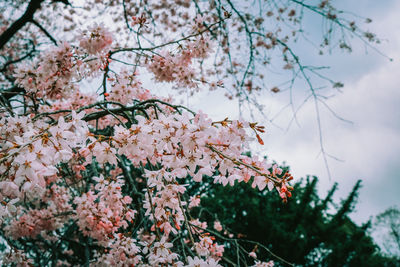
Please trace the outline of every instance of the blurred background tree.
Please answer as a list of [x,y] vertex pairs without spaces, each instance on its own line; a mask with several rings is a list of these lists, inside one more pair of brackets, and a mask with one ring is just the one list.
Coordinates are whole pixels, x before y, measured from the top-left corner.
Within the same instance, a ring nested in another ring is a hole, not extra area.
[[377,238],[380,242],[385,252],[389,255],[396,255],[398,258],[400,255],[400,211],[397,206],[393,206],[376,216],[374,223],[374,231],[378,236]]

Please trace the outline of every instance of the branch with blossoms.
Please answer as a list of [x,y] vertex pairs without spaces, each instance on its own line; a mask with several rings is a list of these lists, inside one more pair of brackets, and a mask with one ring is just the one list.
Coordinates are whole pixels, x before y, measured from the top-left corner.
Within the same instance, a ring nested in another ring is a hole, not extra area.
[[[243,180],[241,173],[247,168],[260,169],[244,163],[245,158],[242,154],[242,145],[248,138],[244,129],[246,123],[232,120],[229,124],[219,127],[203,114],[199,113],[192,117],[185,113],[170,110],[171,105],[158,106],[165,112],[157,117],[149,111],[147,119],[137,113],[134,117],[137,122],[128,127],[115,121],[113,134],[109,136],[98,134],[96,129],[86,123],[84,112],[98,105],[94,105],[78,114],[73,113],[58,117],[57,124],[46,122],[46,116],[58,116],[59,112],[44,116],[19,118],[5,117],[2,122],[7,128],[2,128],[6,137],[3,141],[3,147],[9,156],[2,161],[2,168],[8,167],[8,175],[3,182],[2,193],[6,200],[5,213],[2,221],[11,220],[9,226],[5,227],[5,234],[16,240],[27,238],[36,240],[60,240],[57,231],[62,229],[64,224],[73,218],[78,226],[72,235],[87,237],[88,242],[97,244],[92,255],[101,261],[109,261],[115,257],[113,247],[117,248],[122,241],[130,245],[129,251],[135,251],[133,262],[147,261],[151,264],[179,262],[180,256],[172,250],[174,242],[168,241],[176,235],[181,236],[184,243],[191,240],[188,249],[193,249],[198,256],[183,261],[195,261],[218,262],[223,254],[223,246],[216,244],[210,245],[210,241],[197,232],[192,232],[184,208],[189,204],[178,197],[186,191],[186,184],[180,184],[179,180],[188,176],[193,177],[193,182],[201,183],[203,175],[211,175],[217,170],[226,176],[215,177],[215,183],[232,184]],[[134,182],[138,189],[146,191],[145,198],[140,206],[141,195],[124,190],[125,183],[131,182],[119,167],[121,163],[130,172],[142,165],[139,175]],[[35,209],[27,209],[18,201],[23,198],[39,206]],[[136,213],[143,217],[148,219],[140,228],[135,222]],[[214,149],[211,144],[224,143],[223,153]],[[124,163],[117,155],[127,158],[130,163]],[[238,162],[242,162],[245,168],[236,168]],[[254,166],[266,164],[253,160]],[[158,103],[153,98],[146,103]],[[217,157],[226,154],[230,155],[223,159]],[[124,229],[135,229],[124,233]],[[65,211],[59,217],[60,209]],[[11,138],[16,138],[14,146]],[[141,112],[132,108],[132,112]],[[141,253],[148,256],[143,259]],[[97,119],[107,114],[100,114]],[[184,223],[186,231],[182,231]],[[17,139],[16,132],[21,136]],[[28,129],[33,129],[28,135]],[[176,111],[181,107],[175,106]],[[225,161],[235,158],[241,159]]]
[[[214,230],[207,228],[207,229],[195,224],[191,224],[192,227],[197,229],[200,233],[208,233],[214,235],[214,236],[226,241],[235,243],[235,246],[239,249],[244,252],[243,256],[248,257],[257,258],[255,251],[257,251],[258,247],[260,247],[266,251],[272,256],[280,262],[281,262],[289,266],[293,266],[295,265],[291,263],[280,257],[274,253],[272,251],[262,244],[258,242],[241,238],[239,238],[227,237],[219,232],[223,229],[218,225],[214,225],[215,230]],[[246,243],[250,243],[254,245],[254,249],[250,252],[246,251],[240,244],[241,242]],[[271,261],[265,266],[274,266],[273,261]],[[261,264],[261,262],[258,263]]]
[[[65,261],[73,261],[81,247],[70,241],[76,238],[85,240],[85,263],[90,257],[100,262],[112,263],[117,260],[131,263],[168,264],[182,261],[188,264],[202,262],[216,265],[219,260],[230,261],[223,258],[224,246],[212,242],[201,234],[193,231],[189,224],[185,209],[188,203],[180,200],[180,195],[186,193],[186,185],[178,182],[181,178],[192,177],[191,183],[201,183],[203,175],[211,175],[217,171],[226,175],[215,176],[215,183],[230,184],[242,181],[250,175],[246,168],[259,171],[264,163],[252,160],[254,167],[245,163],[249,158],[242,155],[243,143],[250,139],[244,128],[256,129],[254,124],[232,120],[225,124],[214,123],[203,113],[192,114],[180,111],[183,106],[170,104],[165,100],[154,99],[150,94],[148,99],[126,105],[113,101],[106,103],[117,108],[109,108],[98,102],[78,108],[79,113],[66,109],[40,113],[35,116],[3,116],[2,121],[2,158],[0,167],[8,172],[2,182],[1,193],[4,200],[2,218],[5,236],[19,241],[18,251],[26,250],[29,246],[27,240],[32,243],[56,243],[61,250],[60,242],[67,248]],[[98,124],[88,126],[87,122],[104,119],[110,113],[124,117],[122,112],[130,112],[130,124],[118,120],[108,123],[114,130],[108,135],[102,134]],[[198,256],[184,258],[173,250],[176,238],[185,244],[183,250]],[[61,238],[64,228],[72,219],[77,226],[68,239]],[[127,191],[126,184],[133,183],[140,190],[146,191],[145,195]],[[36,255],[36,263],[45,264],[55,259]],[[215,149],[209,144],[223,144],[221,151]],[[22,255],[17,261],[32,261]],[[139,223],[134,222],[137,214],[143,218]],[[140,170],[133,182],[133,170]],[[152,108],[155,104],[160,111],[158,115]],[[119,253],[121,246],[125,246],[125,253]],[[31,202],[29,206],[23,205],[26,201]],[[284,183],[280,182],[278,186],[283,187]],[[186,231],[182,231],[184,223]],[[261,180],[259,186],[263,187]]]

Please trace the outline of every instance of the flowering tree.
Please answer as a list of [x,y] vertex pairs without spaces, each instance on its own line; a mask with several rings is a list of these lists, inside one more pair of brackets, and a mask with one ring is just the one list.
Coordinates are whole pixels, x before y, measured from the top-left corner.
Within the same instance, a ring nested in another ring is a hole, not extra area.
[[[26,266],[69,265],[168,266],[211,266],[245,264],[251,260],[256,266],[272,266],[274,262],[257,258],[256,249],[247,252],[241,242],[253,242],[237,238],[216,220],[213,225],[208,225],[194,216],[190,209],[200,205],[201,194],[206,194],[205,185],[219,184],[230,186],[243,182],[257,190],[276,191],[284,203],[291,196],[290,173],[260,158],[246,154],[253,139],[262,145],[263,127],[254,122],[226,119],[215,122],[202,112],[195,112],[175,103],[172,97],[160,97],[143,85],[152,75],[155,87],[167,82],[179,91],[188,90],[192,93],[205,88],[225,88],[228,98],[238,97],[241,104],[244,100],[257,106],[253,93],[262,88],[263,66],[270,63],[269,50],[280,51],[285,69],[293,71],[293,82],[300,73],[310,86],[311,93],[318,102],[318,97],[310,82],[309,74],[319,75],[316,69],[302,65],[288,44],[289,40],[280,26],[273,31],[266,31],[267,25],[264,17],[279,23],[284,22],[296,27],[292,34],[297,36],[304,10],[310,10],[329,22],[328,36],[336,26],[347,31],[339,38],[340,48],[351,49],[345,41],[347,33],[374,41],[374,36],[359,29],[354,22],[340,17],[329,1],[322,1],[314,5],[292,0],[286,3],[261,1],[259,9],[269,11],[261,15],[242,13],[248,3],[234,3],[230,0],[202,2],[192,1],[103,1],[32,1],[3,1],[0,42],[2,62],[1,70],[0,169],[0,204],[1,234],[8,247],[3,256],[3,264]],[[225,249],[236,250],[236,258],[223,257]],[[211,177],[214,183],[203,183],[204,176]],[[271,258],[289,264],[271,252]],[[328,80],[337,88],[342,84]],[[329,45],[329,39],[326,35],[324,44]],[[279,92],[279,87],[273,87],[272,92]],[[243,51],[249,55],[244,61]],[[269,249],[261,244],[258,249]]]

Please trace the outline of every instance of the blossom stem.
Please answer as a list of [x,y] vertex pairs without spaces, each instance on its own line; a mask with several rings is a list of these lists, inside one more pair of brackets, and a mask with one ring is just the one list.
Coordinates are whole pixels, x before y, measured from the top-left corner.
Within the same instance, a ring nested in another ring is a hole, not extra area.
[[281,184],[282,182],[267,174],[263,173],[257,168],[244,162],[240,160],[234,159],[226,155],[222,152],[218,150],[210,144],[209,143],[205,146],[222,157],[227,159],[231,161],[235,164],[238,165],[242,165],[254,171],[260,175],[265,177],[272,181],[276,184]]

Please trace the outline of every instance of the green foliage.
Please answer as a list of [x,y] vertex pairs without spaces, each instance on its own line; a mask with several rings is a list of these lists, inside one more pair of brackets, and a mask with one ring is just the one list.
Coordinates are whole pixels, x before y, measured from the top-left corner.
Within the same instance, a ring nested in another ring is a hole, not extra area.
[[[269,250],[284,259],[297,265],[308,266],[400,266],[400,260],[383,256],[367,232],[370,226],[369,222],[361,226],[356,225],[348,216],[354,209],[359,190],[362,182],[358,181],[349,195],[337,209],[333,208],[332,197],[337,188],[337,183],[332,187],[325,198],[320,198],[317,192],[318,177],[309,177],[294,184],[293,196],[286,204],[273,192],[261,192],[250,187],[251,181],[247,184],[243,183],[232,187],[215,186],[202,195],[201,204],[202,208],[191,212],[201,214],[201,219],[206,220],[210,228],[215,220],[219,220],[224,227],[234,234],[234,238],[253,240],[265,245]],[[259,259],[272,259],[280,262],[263,248],[257,247],[257,254]],[[254,244],[247,243],[246,249],[250,253],[254,248]],[[235,249],[228,250],[224,253],[236,254]],[[217,213],[217,218],[213,216]],[[250,258],[248,263],[252,262]]]

